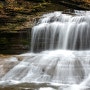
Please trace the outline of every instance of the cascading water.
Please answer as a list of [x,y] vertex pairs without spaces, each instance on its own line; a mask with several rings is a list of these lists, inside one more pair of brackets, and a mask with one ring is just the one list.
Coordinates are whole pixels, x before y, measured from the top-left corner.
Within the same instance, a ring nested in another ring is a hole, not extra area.
[[[23,60],[21,62],[8,72],[2,77],[1,76],[1,80],[0,84],[11,84],[30,83],[47,83],[48,85],[57,86],[59,87],[56,89],[46,88],[48,90],[89,90],[90,88],[90,50],[90,12],[88,11],[84,12],[74,11],[76,12],[72,15],[63,14],[62,12],[56,12],[48,14],[43,15],[41,19],[39,19],[38,23],[33,27],[32,32],[32,38],[31,51],[34,52],[40,52],[41,53],[28,53],[21,55],[23,58]],[[38,90],[47,90],[41,88],[39,89],[35,89]],[[42,52],[39,51],[44,51]]]
[[58,49],[67,50],[65,49],[74,50],[83,50],[90,49],[90,16],[89,14],[83,15],[79,14],[81,15],[69,15],[63,14],[60,12],[54,12],[56,13],[52,13],[44,15],[39,21],[36,26],[33,27],[32,34],[32,45],[31,49],[32,51],[49,50]]

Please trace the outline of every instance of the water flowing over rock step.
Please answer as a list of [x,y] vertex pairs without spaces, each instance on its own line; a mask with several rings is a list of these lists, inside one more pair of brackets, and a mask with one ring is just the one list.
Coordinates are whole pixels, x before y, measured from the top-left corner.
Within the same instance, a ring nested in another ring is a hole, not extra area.
[[[57,90],[73,90],[75,87],[78,90],[87,90],[87,88],[90,88],[89,82],[90,82],[89,74],[90,70],[90,51],[76,51],[60,50],[56,50],[54,51],[45,51],[41,53],[36,54],[32,53],[28,53],[16,56],[17,57],[8,58],[8,62],[9,60],[10,59],[10,61],[16,62],[18,57],[22,57],[22,61],[18,64],[12,68],[7,72],[6,73],[0,80],[0,84],[1,86],[3,85],[9,87],[8,85],[11,85],[15,86],[15,85],[19,86],[21,84],[20,88],[23,85],[29,87],[30,83],[37,83],[39,85],[43,83],[46,83],[46,86],[52,87],[52,88],[54,87],[58,88],[59,86],[59,89],[54,89]],[[4,67],[0,67],[1,68],[3,68]],[[37,89],[35,90],[40,90],[38,89]],[[22,83],[27,83],[25,84]],[[11,87],[13,86],[9,86]],[[51,83],[51,86],[50,85]],[[44,86],[45,88],[45,85]],[[83,88],[85,89],[82,89]]]
[[[88,11],[75,11],[75,15],[74,16],[72,15],[63,14],[62,12],[57,12],[46,14],[45,14],[41,17],[37,23],[32,29],[32,33],[31,50],[33,52],[20,55],[17,55],[23,58],[22,59],[16,66],[15,66],[5,73],[5,75],[0,78],[0,85],[3,86],[14,85],[18,85],[28,83],[29,85],[32,83],[36,84],[37,83],[41,83],[52,84],[52,86],[55,86],[55,84],[57,88],[53,88],[51,87],[48,89],[55,90],[89,90],[90,88],[90,50],[86,50],[89,49],[90,49],[90,12]],[[19,60],[19,57],[15,56],[17,58],[11,58],[7,60],[14,61],[15,59],[15,61]],[[36,49],[41,50],[40,53],[32,53],[38,50]],[[42,87],[41,87],[37,89],[35,88],[37,90],[42,90]],[[3,66],[1,66],[0,69],[1,70],[3,71]],[[42,46],[45,48],[42,50],[40,49],[42,49],[41,45]],[[40,42],[45,42],[45,45]],[[54,43],[56,43],[56,48],[53,47],[55,47]],[[78,45],[78,50],[76,50],[77,48]],[[47,47],[49,47],[48,51],[47,48]],[[80,50],[82,51],[77,51]],[[49,42],[49,46],[48,44]],[[57,51],[56,49],[57,47]]]
[[90,49],[90,34],[89,36],[90,32],[90,12],[88,11],[81,11],[75,10],[74,13],[75,15],[74,16],[69,14],[63,14],[63,12],[56,12],[44,15],[40,18],[36,25],[36,26],[33,27],[32,31],[32,35],[31,50],[36,52],[45,50],[61,49],[76,50],[86,50]]

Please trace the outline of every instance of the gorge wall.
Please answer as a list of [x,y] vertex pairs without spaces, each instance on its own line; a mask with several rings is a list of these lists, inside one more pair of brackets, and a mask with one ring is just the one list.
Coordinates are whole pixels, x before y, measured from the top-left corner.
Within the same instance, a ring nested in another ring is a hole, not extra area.
[[[71,3],[74,3],[73,0],[70,0],[70,2],[67,2],[67,0],[63,0],[63,3],[62,0],[60,0],[60,3],[56,2],[50,2],[55,0],[34,0],[34,2],[33,2],[30,0],[19,0],[21,1],[15,0],[0,0],[0,54],[17,54],[29,51],[30,49],[30,44],[31,34],[30,34],[32,26],[34,26],[35,23],[33,23],[39,19],[37,18],[39,18],[45,13],[56,11],[67,11],[67,9],[73,9],[75,8],[76,10],[75,6],[71,5]],[[82,7],[82,9],[86,10],[84,9],[86,8],[88,10],[89,5],[87,8],[85,6],[84,8]],[[81,7],[77,7],[77,9],[80,9]]]

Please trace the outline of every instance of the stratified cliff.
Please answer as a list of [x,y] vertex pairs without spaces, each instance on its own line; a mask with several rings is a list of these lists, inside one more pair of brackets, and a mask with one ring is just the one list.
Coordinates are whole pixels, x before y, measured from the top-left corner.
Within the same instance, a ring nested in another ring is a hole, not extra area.
[[61,11],[69,9],[74,9],[85,10],[89,10],[90,8],[90,3],[82,0],[56,0],[58,1],[54,0],[32,0],[34,1],[30,0],[0,0],[0,53],[12,54],[25,52],[29,50],[30,50],[30,49],[31,29],[32,27],[41,15],[45,13],[56,11]]
[[33,23],[33,19],[34,21],[36,17],[37,18],[43,14],[44,13],[55,11],[58,11],[67,9],[71,8],[69,9],[76,9],[89,10],[90,8],[90,3],[85,1],[86,0],[56,0],[58,1],[54,0],[33,0],[33,3],[32,0],[0,0],[0,30],[6,30],[10,31],[15,30],[20,30],[24,28],[32,27]]

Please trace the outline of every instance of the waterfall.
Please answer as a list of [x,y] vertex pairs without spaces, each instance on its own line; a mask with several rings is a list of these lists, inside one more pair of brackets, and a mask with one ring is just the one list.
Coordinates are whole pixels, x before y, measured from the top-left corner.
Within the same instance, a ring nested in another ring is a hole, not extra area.
[[[55,87],[57,86],[58,87],[57,89],[53,89],[50,87],[43,89],[45,88],[40,87],[39,89],[34,89],[37,90],[82,90],[89,90],[90,88],[90,43],[90,12],[88,11],[79,11],[75,10],[73,14],[65,14],[62,12],[55,12],[53,13],[45,14],[41,17],[37,23],[32,29],[31,51],[31,53],[28,53],[19,55],[21,58],[22,56],[22,61],[15,66],[11,69],[3,76],[0,79],[0,85],[4,85],[8,84],[10,85],[14,84],[29,83],[46,83],[47,85],[51,85]],[[38,52],[39,53],[34,53],[34,52]],[[4,66],[0,67],[1,68]]]
[[41,19],[38,21],[37,25],[33,27],[32,32],[32,38],[31,51],[35,51],[39,52],[37,51],[50,50],[58,49],[67,50],[86,50],[90,49],[90,14],[87,14],[87,13],[82,15],[82,13],[78,13],[80,14],[79,16],[76,11],[76,14],[78,15],[68,15],[64,14],[61,12],[56,12],[52,13],[43,15]]

